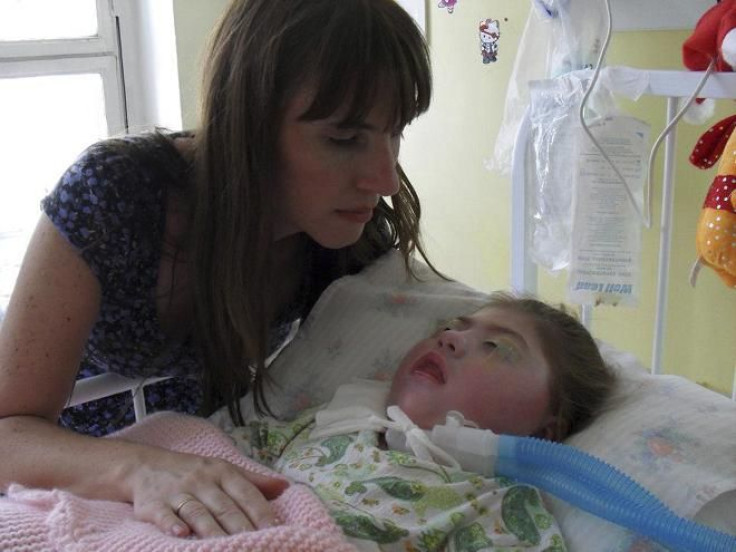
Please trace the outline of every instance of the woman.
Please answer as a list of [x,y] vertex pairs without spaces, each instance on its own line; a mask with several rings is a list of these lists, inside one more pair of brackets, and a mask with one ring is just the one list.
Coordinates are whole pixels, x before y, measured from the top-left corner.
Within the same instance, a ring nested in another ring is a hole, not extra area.
[[[201,124],[192,134],[159,134],[111,140],[93,146],[73,164],[43,204],[44,212],[32,239],[0,333],[0,486],[15,482],[30,486],[65,489],[87,497],[132,502],[138,517],[176,535],[212,536],[268,526],[276,522],[266,500],[283,490],[284,482],[244,472],[229,464],[112,439],[97,439],[58,427],[57,423],[79,372],[115,371],[127,375],[173,375],[175,384],[161,389],[159,408],[183,405],[206,415],[224,403],[238,419],[237,398],[250,389],[260,398],[264,360],[290,322],[304,315],[331,280],[359,270],[394,246],[408,259],[418,244],[419,200],[397,162],[401,131],[430,105],[431,77],[426,43],[410,17],[392,0],[233,0],[214,34],[206,69]],[[100,422],[87,423],[88,411],[65,417],[66,424],[96,432]],[[178,505],[193,495],[197,500],[184,517]]]

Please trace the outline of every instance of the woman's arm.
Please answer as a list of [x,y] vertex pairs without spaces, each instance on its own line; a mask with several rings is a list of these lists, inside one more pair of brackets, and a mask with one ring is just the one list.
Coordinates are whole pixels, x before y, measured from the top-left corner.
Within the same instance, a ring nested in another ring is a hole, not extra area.
[[[13,482],[35,487],[64,489],[86,497],[131,502],[139,519],[155,523],[163,530],[182,535],[192,531],[203,537],[272,525],[275,518],[263,495],[271,497],[283,490],[285,482],[246,472],[226,462],[177,453],[114,439],[100,439],[77,434],[59,427],[57,420],[72,390],[84,346],[100,308],[100,286],[92,271],[46,217],[42,216],[30,243],[5,318],[0,327],[0,453],[0,489]],[[176,516],[173,510],[189,496],[194,498]]]

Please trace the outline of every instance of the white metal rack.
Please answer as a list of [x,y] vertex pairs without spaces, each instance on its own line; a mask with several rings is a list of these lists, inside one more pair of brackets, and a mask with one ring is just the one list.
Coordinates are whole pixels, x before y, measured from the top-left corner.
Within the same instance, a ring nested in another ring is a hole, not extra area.
[[[511,285],[514,290],[533,293],[537,291],[537,267],[531,260],[528,253],[530,242],[527,224],[528,206],[531,193],[526,176],[526,162],[529,146],[529,120],[525,117],[520,126],[513,154],[512,171]],[[676,126],[666,136],[664,147],[664,168],[662,184],[662,210],[659,226],[660,240],[655,321],[652,351],[651,368],[652,373],[660,373],[662,369],[662,358],[667,310],[667,295],[669,284],[669,271],[674,199]],[[680,99],[690,97],[704,76],[703,72],[660,70],[642,70],[626,68],[644,78],[649,82],[644,94],[666,98],[667,125],[676,117]],[[697,96],[716,99],[736,99],[736,73],[713,73]],[[585,307],[582,320],[588,324],[592,309]],[[733,384],[732,398],[736,399],[736,375]]]

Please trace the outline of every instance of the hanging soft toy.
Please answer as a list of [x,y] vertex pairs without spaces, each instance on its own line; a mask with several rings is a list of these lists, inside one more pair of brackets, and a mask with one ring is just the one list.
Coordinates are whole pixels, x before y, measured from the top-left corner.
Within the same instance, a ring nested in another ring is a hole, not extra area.
[[[704,265],[711,267],[729,287],[736,288],[736,132],[736,115],[718,122],[701,136],[690,157],[691,163],[700,168],[706,169],[711,167],[720,159],[716,175],[707,193],[697,225],[696,236],[696,246],[698,257],[691,273],[691,284],[695,284],[699,270]],[[733,71],[736,66],[736,0],[723,0],[704,13],[697,23],[693,33],[683,44],[683,62],[688,69],[700,71],[705,70],[712,64],[714,69],[720,71]]]
[[707,193],[697,225],[696,242],[698,257],[692,272],[691,282],[694,286],[700,266],[704,264],[711,267],[729,287],[736,288],[736,131],[736,114],[719,122],[702,135],[690,156],[690,161],[696,166],[703,169],[710,168],[720,159],[716,175]]
[[736,64],[736,14],[736,0],[722,0],[706,11],[698,21],[692,34],[683,44],[683,63],[689,69],[695,71],[705,71],[712,60],[715,59],[715,70],[720,71],[732,71]]
[[[702,14],[696,25],[693,32],[683,44],[682,51],[683,65],[693,71],[706,71],[713,62],[712,70],[726,72],[733,71],[736,66],[736,0],[722,0]],[[690,106],[685,114],[685,121],[695,124],[702,124],[714,114],[714,101],[700,98]]]

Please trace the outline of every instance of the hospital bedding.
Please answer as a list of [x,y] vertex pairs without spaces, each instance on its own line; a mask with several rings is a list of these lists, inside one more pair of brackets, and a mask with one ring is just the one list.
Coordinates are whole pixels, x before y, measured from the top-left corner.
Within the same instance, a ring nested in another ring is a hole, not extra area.
[[[736,534],[736,402],[678,376],[650,375],[634,356],[605,343],[599,343],[602,353],[620,376],[621,384],[607,411],[589,427],[568,440],[568,444],[579,447],[618,468],[651,491],[678,515],[715,524],[721,529]],[[422,266],[420,272],[423,282],[408,282],[399,254],[391,254],[359,275],[342,278],[327,289],[291,344],[287,346],[270,367],[274,382],[267,396],[276,413],[293,417],[298,410],[327,401],[336,387],[358,376],[387,380],[409,346],[435,329],[441,322],[483,304],[487,295],[456,282],[442,281]],[[646,552],[662,550],[657,546],[641,540],[638,536],[548,496],[553,514],[558,520],[570,550],[577,552]],[[250,400],[242,402],[245,411],[254,408]]]
[[[603,356],[616,368],[622,383],[609,408],[594,424],[569,439],[567,443],[592,453],[626,473],[647,488],[678,514],[736,533],[736,403],[677,376],[650,376],[634,357],[601,342]],[[418,264],[422,282],[407,280],[399,254],[390,254],[361,274],[340,279],[327,289],[295,337],[270,366],[273,382],[266,390],[270,405],[277,414],[292,418],[299,410],[326,402],[338,386],[359,376],[387,380],[409,346],[445,320],[483,304],[486,295],[458,283],[443,281]],[[138,535],[152,537],[153,527],[130,519],[130,505],[100,504],[117,510],[122,521],[116,525],[100,514],[104,510],[58,491],[34,491],[15,488],[10,496],[28,499],[23,511],[13,510],[9,499],[0,500],[0,541],[4,546],[11,531],[17,531],[26,514],[43,520],[48,534],[64,535],[64,545],[58,550],[93,550],[88,543],[110,542],[105,550],[114,550],[113,541],[103,541],[105,531],[90,531],[90,527],[107,519],[106,530],[135,526]],[[575,552],[655,552],[661,547],[550,496],[543,495],[558,522],[569,549]],[[285,516],[288,531],[321,531],[325,511],[318,509]],[[53,514],[61,509],[77,515],[65,525]],[[189,550],[226,550],[230,548],[197,548],[197,541],[186,541]],[[254,408],[248,396],[242,402],[246,417]],[[318,537],[334,538],[334,526]],[[239,541],[239,549],[270,549],[253,547]],[[0,548],[4,550],[35,550],[31,548]],[[156,416],[147,419],[147,423],[160,419]]]

